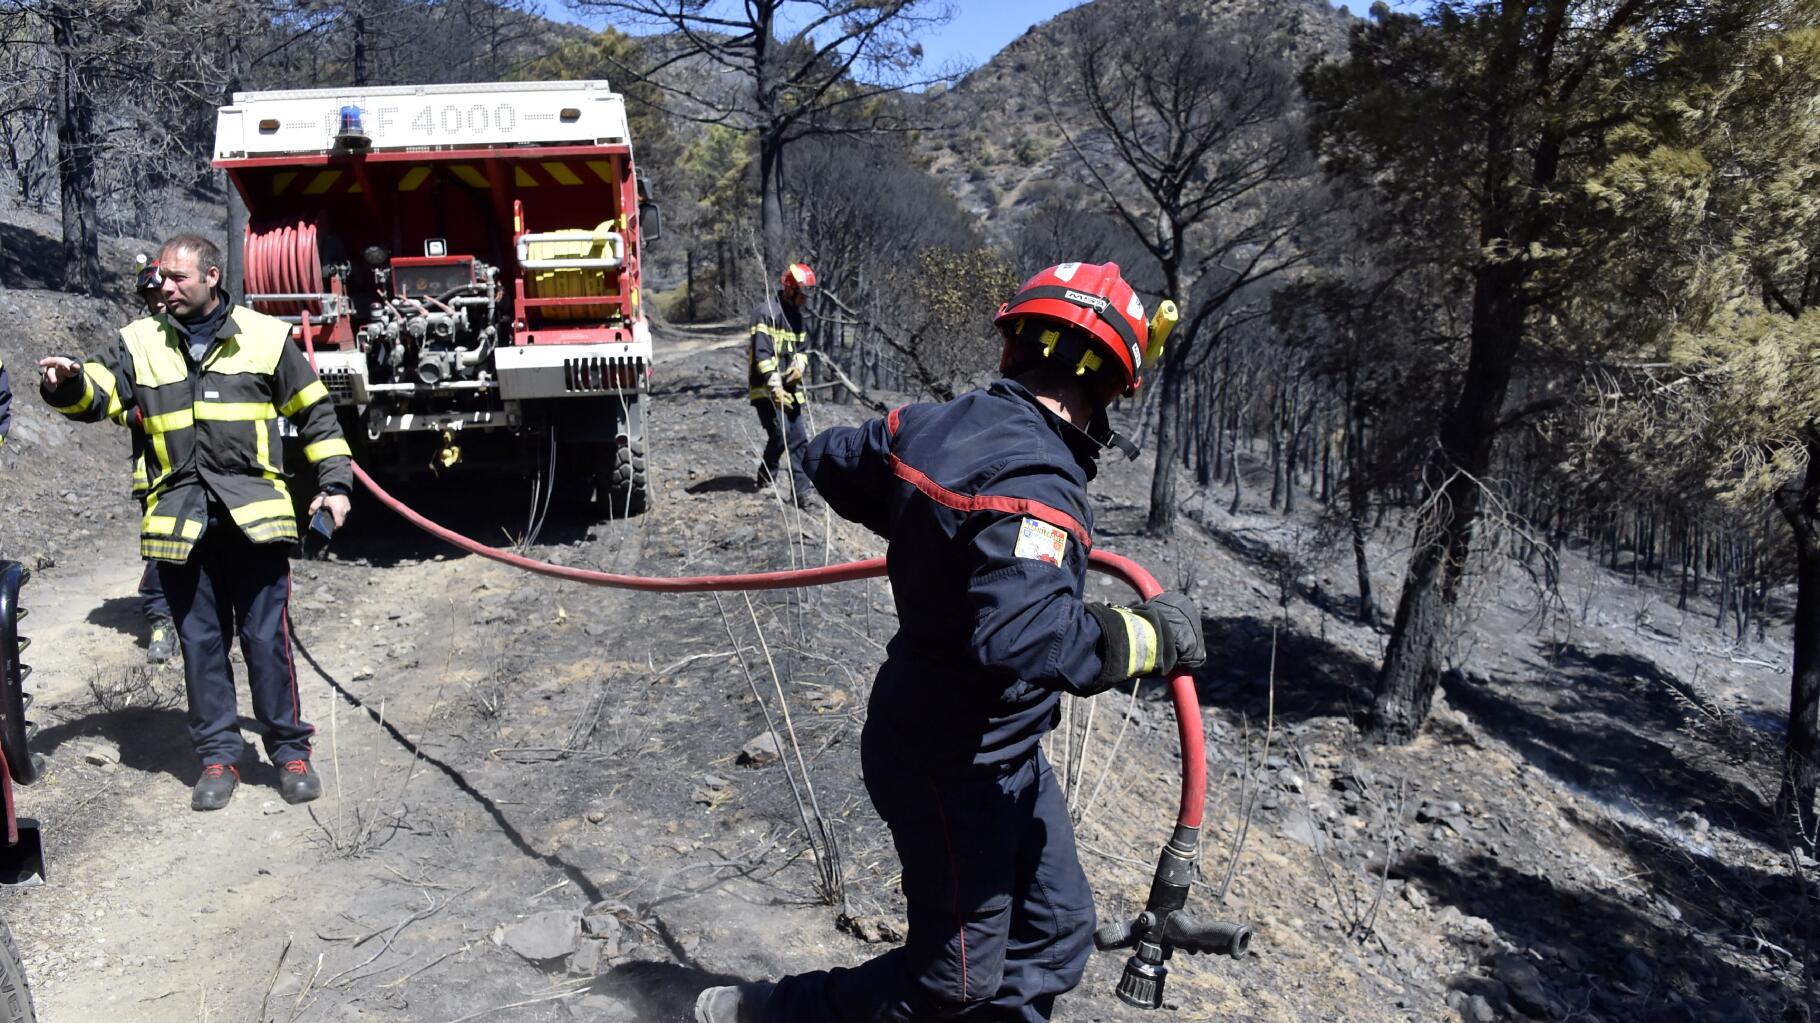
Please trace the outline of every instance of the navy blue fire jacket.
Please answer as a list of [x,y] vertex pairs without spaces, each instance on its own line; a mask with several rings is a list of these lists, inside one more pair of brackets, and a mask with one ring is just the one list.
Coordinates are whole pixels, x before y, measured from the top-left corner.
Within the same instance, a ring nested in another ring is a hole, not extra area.
[[1059,693],[1090,685],[1101,670],[1101,631],[1082,603],[1094,519],[1084,488],[1096,471],[1091,440],[1044,407],[1019,383],[1001,380],[945,403],[907,406],[861,426],[831,428],[812,439],[805,464],[816,490],[836,513],[870,528],[888,539],[887,563],[900,623],[877,677],[868,709],[866,740],[900,753],[933,772],[1020,762],[1059,720]]

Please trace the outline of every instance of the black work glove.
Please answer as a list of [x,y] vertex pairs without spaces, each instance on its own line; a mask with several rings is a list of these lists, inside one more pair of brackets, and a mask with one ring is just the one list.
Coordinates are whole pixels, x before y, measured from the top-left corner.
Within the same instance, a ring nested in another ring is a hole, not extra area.
[[1168,673],[1176,669],[1197,667],[1207,660],[1198,607],[1183,594],[1165,593],[1133,607],[1089,602],[1085,607],[1102,628],[1102,669],[1095,681],[1096,692],[1128,679]]

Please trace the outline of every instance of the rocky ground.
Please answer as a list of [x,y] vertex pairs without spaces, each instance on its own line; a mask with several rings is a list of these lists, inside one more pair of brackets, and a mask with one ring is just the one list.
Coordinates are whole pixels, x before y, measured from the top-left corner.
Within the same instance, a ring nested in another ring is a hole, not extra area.
[[[105,427],[64,427],[24,393],[16,438],[0,457],[0,545],[37,569],[27,592],[43,779],[17,798],[45,827],[51,883],[0,897],[46,1020],[682,1020],[701,985],[863,960],[898,937],[895,856],[858,783],[857,740],[870,678],[895,621],[882,581],[765,594],[650,596],[553,582],[444,548],[365,499],[325,561],[298,562],[294,610],[297,668],[327,793],[308,808],[279,801],[274,772],[249,753],[242,789],[225,812],[191,813],[180,672],[143,668],[124,441]],[[1785,629],[1739,644],[1714,629],[1705,602],[1677,614],[1672,594],[1567,556],[1560,602],[1542,602],[1515,565],[1481,571],[1482,611],[1462,636],[1459,675],[1419,741],[1391,751],[1359,745],[1352,729],[1384,636],[1349,621],[1347,554],[1327,543],[1313,518],[1193,496],[1174,542],[1141,537],[1146,466],[1113,465],[1097,484],[1103,548],[1128,555],[1202,602],[1213,661],[1199,678],[1212,776],[1198,908],[1257,928],[1245,957],[1172,961],[1167,1016],[1227,1020],[1799,1020],[1801,958],[1811,954],[1813,864],[1782,849],[1766,812],[1775,735],[1789,655]],[[791,510],[747,483],[759,441],[727,333],[669,333],[651,409],[654,510],[626,522],[555,513],[529,551],[564,564],[669,576],[827,563],[880,552],[864,530]],[[1074,705],[1048,751],[1070,783],[1084,857],[1106,919],[1136,910],[1173,814],[1178,776],[1171,705],[1150,686]],[[403,493],[427,514],[484,540],[523,535],[528,492],[517,483],[463,479]],[[16,287],[0,293],[0,309],[37,327],[10,332],[9,366],[48,350],[80,350],[120,312]],[[1101,954],[1057,1020],[1145,1019],[1111,995],[1122,957]],[[819,809],[841,852],[837,871],[807,843],[798,802]],[[1391,595],[1403,555],[1387,532],[1374,560]],[[858,420],[858,409],[822,404],[818,424]]]

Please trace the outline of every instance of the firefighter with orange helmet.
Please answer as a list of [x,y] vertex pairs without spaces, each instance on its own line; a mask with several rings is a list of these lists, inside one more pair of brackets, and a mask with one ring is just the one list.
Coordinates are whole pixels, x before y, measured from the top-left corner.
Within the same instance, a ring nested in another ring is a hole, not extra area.
[[807,441],[801,419],[808,398],[803,380],[808,364],[803,312],[809,293],[816,285],[815,271],[805,263],[792,263],[781,275],[779,289],[754,310],[748,348],[748,392],[767,440],[756,476],[759,487],[771,486],[782,456],[788,451],[792,489],[785,495],[802,507],[813,491],[802,464]]
[[998,313],[1003,379],[947,402],[907,406],[861,426],[825,430],[808,445],[807,471],[830,509],[883,535],[900,626],[874,683],[861,745],[865,784],[900,853],[908,926],[905,945],[859,966],[703,991],[695,1012],[701,1023],[819,1023],[840,1020],[898,1021],[955,1017],[1026,1021],[1050,1019],[1056,997],[1078,984],[1091,946],[1094,916],[1090,887],[1078,861],[1068,812],[1039,742],[1058,722],[1061,693],[1090,696],[1132,679],[1197,666],[1206,659],[1200,616],[1191,599],[1171,592],[1129,607],[1086,601],[1084,586],[1095,521],[1086,491],[1104,449],[1118,444],[1105,413],[1112,400],[1135,394],[1175,320],[1171,302],[1150,318],[1115,264],[1064,263],[1036,273]]

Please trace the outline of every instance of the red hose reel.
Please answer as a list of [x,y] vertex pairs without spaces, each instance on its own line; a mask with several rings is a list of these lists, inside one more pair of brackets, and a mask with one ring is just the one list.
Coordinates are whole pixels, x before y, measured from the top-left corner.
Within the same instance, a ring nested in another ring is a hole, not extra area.
[[301,220],[273,225],[248,225],[244,233],[245,288],[252,307],[257,311],[276,316],[308,314],[319,317],[324,314],[320,300],[261,299],[254,296],[280,294],[322,294],[324,289],[317,225],[313,221]]

